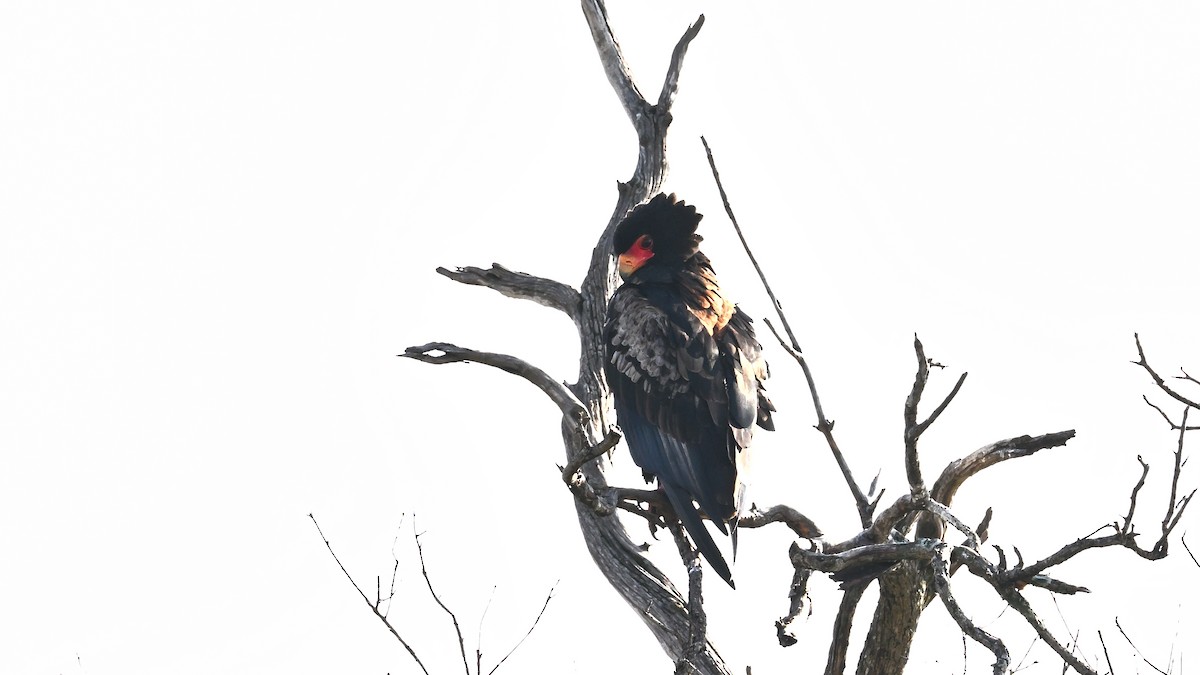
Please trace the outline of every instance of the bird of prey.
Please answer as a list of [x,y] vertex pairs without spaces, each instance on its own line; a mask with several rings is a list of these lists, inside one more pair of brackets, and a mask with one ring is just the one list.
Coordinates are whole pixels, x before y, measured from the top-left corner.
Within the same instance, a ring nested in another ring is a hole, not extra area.
[[721,293],[709,259],[698,250],[702,237],[695,233],[702,214],[672,195],[660,194],[632,210],[616,228],[613,241],[619,272],[624,281],[611,298],[604,333],[606,353],[605,375],[614,394],[617,417],[633,459],[648,482],[656,480],[685,528],[715,572],[733,587],[730,568],[702,521],[700,511],[723,533],[730,534],[736,559],[736,521],[743,506],[744,486],[739,477],[748,460],[753,425],[772,431],[772,405],[762,389],[768,372],[749,317]]

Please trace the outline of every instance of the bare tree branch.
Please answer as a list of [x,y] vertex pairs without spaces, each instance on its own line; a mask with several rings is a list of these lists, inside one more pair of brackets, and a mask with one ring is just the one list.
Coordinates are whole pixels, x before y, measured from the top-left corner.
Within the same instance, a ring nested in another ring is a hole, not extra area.
[[1197,567],[1200,568],[1200,562],[1187,544],[1185,537],[1181,537],[1181,543],[1184,547],[1189,556]]
[[692,40],[697,36],[705,21],[705,17],[701,13],[694,24],[690,25],[677,43],[673,50],[663,85],[660,92],[656,106],[657,110],[666,111],[670,110],[678,90],[679,80],[683,59]]
[[1164,380],[1149,364],[1146,358],[1141,344],[1139,335],[1135,332],[1134,337],[1138,352],[1138,361],[1131,362],[1141,367],[1149,374],[1157,386],[1164,392],[1173,398],[1191,408],[1200,408],[1200,404],[1179,394],[1169,387]]
[[409,347],[399,356],[437,365],[450,363],[471,362],[492,366],[523,378],[536,386],[556,404],[564,416],[578,425],[584,425],[588,419],[588,411],[571,389],[532,364],[510,355],[478,351],[442,342],[431,342],[424,345]]
[[1193,430],[1200,430],[1200,425],[1187,427],[1188,426],[1182,426],[1174,422],[1162,409],[1162,408],[1150,401],[1147,396],[1143,395],[1143,401],[1147,403],[1147,405],[1157,411],[1170,426],[1172,430],[1178,430],[1182,429],[1190,431]]
[[557,580],[550,590],[540,610],[529,629],[524,635],[496,665],[489,671],[488,675],[493,675],[500,667],[505,662],[515,653],[532,633],[540,621],[554,595],[558,583]]
[[1162,541],[1165,545],[1166,538],[1179,520],[1173,518],[1177,505],[1181,513],[1191,499],[1191,494],[1181,502],[1177,504],[1176,500],[1178,492],[1178,480],[1181,473],[1183,462],[1183,452],[1188,415],[1191,408],[1185,407],[1182,414],[1176,451],[1174,455],[1174,468],[1167,508],[1162,523]]
[[785,524],[799,537],[812,540],[822,536],[820,528],[809,518],[792,507],[784,505],[777,505],[768,508],[764,511],[755,506],[738,519],[738,528],[758,528],[772,523],[781,522]]
[[824,675],[840,675],[844,673],[849,651],[849,642],[853,621],[857,607],[867,587],[866,585],[856,585],[845,590],[835,618]]
[[[812,615],[811,601],[807,590],[812,571],[807,569],[797,567],[794,570],[788,593],[789,603],[788,613],[775,622],[777,638],[781,647],[788,647],[796,644],[798,639],[791,625],[803,615]],[[790,545],[795,547],[799,545],[794,542]]]
[[1147,659],[1133,642],[1120,624],[1119,622],[1119,618],[1115,618],[1114,622],[1120,633],[1126,640],[1135,653],[1149,666],[1162,675],[1169,675],[1169,673],[1158,667]]
[[994,675],[1003,675],[1008,668],[1011,660],[1008,650],[1002,641],[977,626],[968,618],[951,593],[949,576],[943,555],[944,545],[931,558],[935,588],[944,605],[959,626],[961,631],[990,650],[996,658],[993,668]]
[[826,419],[811,370],[778,300],[748,243],[733,211],[723,185],[710,147],[703,135],[701,138],[712,174],[719,191],[725,211],[752,265],[756,271],[790,340],[785,342],[768,318],[763,321],[773,333],[783,349],[797,362],[805,376],[813,403],[817,421],[815,428],[824,436],[831,451],[855,500],[862,526],[866,527],[870,523],[875,503],[870,502],[857,483],[848,464],[833,435],[834,422]]
[[1108,675],[1114,675],[1115,672],[1101,631],[1097,630],[1098,637],[1108,666]]
[[962,547],[956,547],[955,554],[960,556],[972,573],[988,581],[1006,602],[1024,617],[1040,638],[1050,646],[1059,656],[1064,661],[1082,675],[1097,675],[1094,671],[1060,643],[1045,626],[1026,600],[1008,579],[988,561],[973,550]]
[[833,435],[834,421],[828,420],[825,416],[811,371],[803,354],[797,349],[785,342],[769,319],[763,319],[765,323],[775,336],[780,345],[800,366],[805,376],[818,420],[815,427],[824,437],[854,499],[861,523],[864,527],[868,526],[878,501],[871,502],[863,492],[855,479],[847,461]]
[[337,564],[343,573],[371,610],[380,620],[405,649],[425,674],[429,675],[429,672],[413,648],[398,632],[390,622],[385,614],[381,613],[377,604],[373,604],[346,569],[332,548],[330,541],[324,535],[314,515],[310,512],[309,517],[314,523],[319,535]]
[[957,491],[968,478],[997,463],[1011,459],[1029,456],[1041,450],[1065,445],[1076,434],[1073,429],[1036,436],[1027,435],[1001,440],[983,447],[963,458],[950,462],[943,470],[931,489],[931,497],[941,504],[950,505]]
[[413,523],[413,538],[417,548],[421,571],[427,587],[436,604],[450,617],[455,631],[463,665],[466,675],[470,675],[469,663],[467,659],[464,639],[456,615],[443,602],[434,589],[426,567],[422,546],[420,542],[420,535],[417,531],[415,517]]
[[681,558],[687,571],[689,583],[687,610],[689,621],[689,631],[686,649],[676,661],[675,675],[690,675],[697,671],[696,663],[704,653],[707,640],[707,617],[703,606],[702,583],[702,569],[698,550],[692,546],[678,521],[672,518],[666,523],[675,541]]
[[494,262],[489,270],[476,267],[461,267],[451,270],[441,267],[436,268],[437,273],[460,283],[486,287],[512,298],[528,300],[565,313],[578,325],[580,320],[580,311],[581,297],[579,292],[569,285],[556,281],[519,272],[511,271]]
[[743,232],[732,209],[727,195],[719,175],[711,149],[705,137],[701,135],[701,141],[706,152],[706,156],[726,212],[741,243],[765,290],[768,295],[785,331],[788,336],[791,348],[798,352],[802,351],[787,319],[782,310],[782,306],[770,285],[762,269],[748,244]]

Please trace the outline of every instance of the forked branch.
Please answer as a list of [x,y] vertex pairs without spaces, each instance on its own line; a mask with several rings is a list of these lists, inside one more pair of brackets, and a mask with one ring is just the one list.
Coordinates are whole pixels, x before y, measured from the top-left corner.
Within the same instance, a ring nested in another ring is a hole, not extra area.
[[334,551],[329,540],[324,535],[314,515],[310,512],[309,517],[313,522],[323,542],[343,573],[371,610],[408,653],[426,675],[430,673],[413,648],[399,633],[387,617],[386,613],[382,612],[378,602],[373,604],[346,569]]

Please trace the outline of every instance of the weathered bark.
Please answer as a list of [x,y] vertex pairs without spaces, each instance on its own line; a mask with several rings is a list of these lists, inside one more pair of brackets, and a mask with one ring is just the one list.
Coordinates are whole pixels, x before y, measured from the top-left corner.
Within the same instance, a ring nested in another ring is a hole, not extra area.
[[900,675],[904,671],[912,641],[915,634],[920,616],[930,599],[930,576],[927,562],[905,561],[880,578],[879,588],[880,596],[870,630],[866,639],[856,672],[860,675]]

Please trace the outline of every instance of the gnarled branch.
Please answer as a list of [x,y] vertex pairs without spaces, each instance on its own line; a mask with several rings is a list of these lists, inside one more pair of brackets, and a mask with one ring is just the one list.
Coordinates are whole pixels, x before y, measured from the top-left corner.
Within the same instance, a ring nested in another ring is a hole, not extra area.
[[564,384],[556,380],[539,368],[519,358],[504,354],[479,351],[443,342],[431,342],[424,345],[409,347],[399,356],[437,365],[450,363],[471,362],[491,366],[521,377],[538,387],[558,406],[563,415],[577,425],[584,425],[589,419],[588,411],[575,394]]
[[474,267],[460,267],[452,270],[442,267],[436,269],[437,273],[460,283],[485,287],[496,291],[508,297],[532,301],[567,314],[577,326],[580,320],[580,306],[582,301],[580,293],[569,285],[549,279],[509,270],[494,262],[489,269]]

